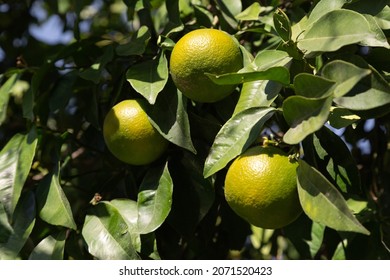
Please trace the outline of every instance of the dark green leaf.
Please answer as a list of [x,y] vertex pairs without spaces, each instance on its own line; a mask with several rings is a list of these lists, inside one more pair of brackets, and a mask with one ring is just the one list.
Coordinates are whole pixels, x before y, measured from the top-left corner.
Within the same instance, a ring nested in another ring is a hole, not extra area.
[[217,7],[219,8],[222,14],[223,19],[228,23],[231,28],[236,28],[237,26],[237,21],[234,17],[239,14],[242,10],[242,5],[241,1],[231,0],[216,0]]
[[275,29],[283,41],[287,42],[291,40],[291,36],[292,34],[291,29],[291,25],[290,21],[285,13],[280,9],[279,9],[274,13],[273,18],[273,20]]
[[57,167],[40,182],[37,189],[37,206],[40,218],[50,224],[60,226],[66,227],[76,230],[76,225],[73,216],[71,208],[68,200],[63,191],[59,181],[59,167]]
[[271,117],[275,110],[274,108],[262,107],[254,107],[240,112],[235,115],[226,122],[218,133],[211,148],[208,156],[205,162],[203,173],[205,179],[223,168],[234,158],[240,154],[250,146],[259,136],[259,134],[265,122]]
[[13,230],[10,224],[9,223],[8,215],[7,214],[2,203],[0,203],[0,243],[5,243],[13,232]]
[[7,109],[10,95],[11,91],[12,88],[18,79],[19,75],[15,73],[0,87],[0,125],[5,121],[7,113]]
[[142,26],[134,33],[129,42],[121,44],[115,48],[116,52],[119,56],[141,55],[145,52],[146,47],[148,43],[151,38],[151,35],[149,30],[147,26]]
[[350,231],[370,235],[369,231],[363,227],[351,212],[341,194],[337,190],[322,174],[302,160],[300,160],[297,170],[297,174],[298,192],[301,204],[304,211],[312,220],[316,222],[339,231]]
[[64,256],[64,252],[66,236],[66,231],[64,230],[54,235],[50,235],[43,239],[34,249],[30,255],[29,260],[63,260]]
[[30,170],[35,153],[37,142],[37,136],[34,128],[27,134],[16,134],[5,146],[0,153],[0,200],[9,216],[11,217],[18,202],[21,192]]
[[90,209],[87,214],[85,220],[82,230],[82,235],[88,247],[88,251],[97,258],[103,260],[113,260],[136,259],[140,259],[132,244],[131,234],[130,234],[127,223],[115,206],[108,202],[100,202]]
[[11,225],[13,230],[13,232],[5,243],[0,243],[0,260],[5,259],[14,260],[17,258],[20,251],[22,249],[30,235],[34,227],[35,223],[36,208],[35,203],[35,199],[34,194],[30,191],[29,191],[22,194],[19,200],[13,216]]
[[313,23],[313,24],[304,34],[304,38],[298,41],[298,47],[308,56],[317,52],[330,52],[335,51],[344,46],[360,42],[374,38],[376,34],[371,31],[369,23],[364,16],[356,12],[348,10],[335,10],[325,14]]
[[332,96],[321,99],[311,99],[301,96],[291,96],[284,101],[283,106],[283,114],[286,120],[290,124],[290,129],[284,134],[283,140],[287,143],[292,144],[296,144],[302,141],[305,137],[321,128],[327,120],[332,102]]
[[139,64],[136,64],[129,68],[126,74],[127,79],[130,83],[134,89],[147,99],[150,104],[154,104],[156,100],[158,95],[163,89],[168,80],[168,63],[164,53],[160,53],[162,54],[158,57],[157,57],[152,60],[148,60]]
[[151,122],[158,131],[168,140],[173,143],[194,153],[196,152],[191,139],[190,126],[187,111],[187,99],[174,87],[170,87],[164,91],[158,97],[154,106],[147,106],[146,110]]
[[277,67],[273,67],[263,71],[240,72],[236,73],[232,73],[217,75],[209,73],[205,73],[213,82],[219,85],[232,85],[260,80],[270,80],[274,81],[279,82],[286,85],[289,84],[290,78],[288,69],[284,67],[278,66]]
[[162,168],[161,167],[150,169],[149,171],[145,176],[142,182],[139,190],[137,202],[138,204],[138,229],[141,234],[146,234],[154,231],[164,222],[171,209],[172,200],[173,184],[167,165]]
[[329,116],[329,124],[333,127],[337,129],[343,128],[353,124],[357,122],[361,119],[359,116],[344,108],[340,108],[336,107],[337,108],[332,108],[331,112]]
[[301,73],[296,75],[294,79],[294,84],[295,94],[303,96],[309,98],[322,98],[330,96],[333,92],[335,82],[329,79],[324,78],[307,73]]
[[334,90],[334,97],[340,97],[346,94],[362,79],[372,72],[368,69],[360,68],[351,63],[340,60],[335,60],[325,65],[322,70],[321,73],[324,78],[331,80],[336,82],[336,86]]
[[208,27],[208,28],[212,27],[213,16],[211,12],[206,8],[200,5],[194,5],[194,10],[196,19],[198,24],[199,24],[202,26]]
[[314,142],[314,146],[324,168],[329,174],[333,180],[333,181],[340,189],[342,191],[346,193],[361,193],[360,184],[360,177],[355,160],[354,160],[350,151],[342,139],[326,127],[324,127],[315,133],[313,141]]
[[168,37],[169,37],[170,34],[176,33],[181,31],[185,28],[181,20],[180,13],[179,4],[179,0],[170,0],[169,3],[165,2],[168,14],[168,23],[166,24],[164,29],[162,33],[163,34]]

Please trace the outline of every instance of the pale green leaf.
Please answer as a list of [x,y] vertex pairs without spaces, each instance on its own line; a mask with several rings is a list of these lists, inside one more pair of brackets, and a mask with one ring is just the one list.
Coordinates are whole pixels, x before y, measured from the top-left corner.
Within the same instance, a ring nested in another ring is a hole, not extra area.
[[333,92],[335,82],[329,79],[307,73],[301,73],[296,75],[294,79],[294,84],[295,94],[303,96],[309,98],[322,98],[330,96]]
[[34,249],[29,256],[29,260],[63,260],[64,256],[65,243],[66,237],[66,230],[60,232],[55,235],[50,235],[43,239]]
[[144,234],[152,232],[162,225],[171,210],[173,187],[173,182],[169,172],[167,164],[162,168],[160,167],[153,168],[148,171],[143,180],[140,187],[137,200],[138,206],[138,229],[141,234]]
[[82,230],[82,235],[87,245],[89,253],[98,259],[103,260],[112,260],[139,259],[139,256],[132,244],[133,244],[127,223],[116,207],[109,202],[103,201],[92,207],[87,213]]
[[321,99],[311,99],[301,96],[291,96],[284,101],[283,106],[283,114],[286,120],[290,124],[290,129],[285,134],[283,138],[284,141],[289,144],[297,144],[310,134],[318,130],[324,125],[328,118],[332,102],[332,96]]
[[334,60],[324,66],[320,74],[325,78],[336,82],[336,86],[334,90],[334,98],[340,97],[346,94],[362,79],[370,74],[372,72],[368,69],[360,68],[353,64],[345,61],[339,60]]
[[334,10],[326,14],[313,23],[313,25],[303,33],[304,38],[298,41],[298,47],[309,57],[312,53],[321,52],[330,52],[335,51],[344,46],[369,40],[375,37],[375,34],[371,31],[369,23],[364,16],[356,12],[348,10]]
[[260,13],[264,11],[265,8],[261,6],[258,2],[256,2],[252,4],[244,10],[236,15],[235,17],[237,20],[246,21],[258,20],[259,16]]
[[29,133],[30,134],[17,134],[11,138],[4,148],[0,151],[0,200],[9,216],[12,216],[13,213],[20,196],[24,183],[28,176],[35,153],[37,142],[37,137],[35,129],[33,127]]

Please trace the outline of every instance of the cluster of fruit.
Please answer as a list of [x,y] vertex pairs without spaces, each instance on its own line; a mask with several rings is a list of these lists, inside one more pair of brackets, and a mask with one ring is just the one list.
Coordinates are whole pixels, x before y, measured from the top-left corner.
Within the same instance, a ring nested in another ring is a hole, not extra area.
[[[265,228],[280,228],[294,221],[302,211],[298,198],[296,178],[296,171],[297,163],[290,160],[289,156],[280,149],[272,146],[257,146],[247,150],[230,164],[225,181],[225,197],[227,202],[236,213],[253,225]],[[223,31],[212,29],[198,29],[190,32],[183,36],[176,44],[171,54],[170,61],[170,74],[177,88],[187,97],[196,102],[204,102],[209,103],[218,101],[226,97],[234,91],[237,85],[217,85],[208,78],[205,73],[221,74],[236,72],[243,67],[243,59],[238,42],[231,36]],[[104,122],[103,131],[106,144],[111,153],[123,162],[134,165],[145,165],[157,160],[166,150],[169,143],[151,124],[144,109],[145,103],[143,99],[121,101],[108,112]]]

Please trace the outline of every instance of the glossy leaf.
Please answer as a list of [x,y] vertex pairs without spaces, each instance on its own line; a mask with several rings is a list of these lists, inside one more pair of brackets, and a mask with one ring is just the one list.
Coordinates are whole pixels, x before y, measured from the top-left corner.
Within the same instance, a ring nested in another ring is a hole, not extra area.
[[154,104],[156,100],[158,95],[163,89],[168,80],[169,73],[168,72],[168,63],[164,53],[161,53],[159,57],[136,64],[130,67],[126,74],[126,78],[134,89],[143,96],[147,99],[150,104]]
[[154,106],[146,106],[146,111],[153,126],[168,140],[178,146],[188,150],[194,153],[197,153],[193,145],[191,137],[190,125],[187,112],[187,100],[175,87],[169,87],[159,95]]
[[39,184],[37,190],[37,206],[39,215],[41,219],[50,224],[70,228],[76,230],[76,225],[73,216],[71,208],[68,200],[60,184],[59,177],[59,166],[54,171],[46,176]]
[[138,228],[138,209],[137,202],[129,199],[115,199],[110,201],[111,205],[116,208],[126,223],[128,228],[128,231],[131,237],[131,241],[134,248],[137,252],[141,252],[141,239]]
[[23,247],[28,239],[34,227],[35,223],[36,210],[35,199],[34,194],[30,191],[29,191],[22,194],[20,198],[17,206],[14,212],[13,219],[11,224],[13,231],[9,237],[6,242],[0,242],[0,260],[6,259],[11,260],[15,260],[18,256],[20,251]]
[[5,243],[13,232],[13,230],[9,222],[8,216],[2,203],[0,203],[0,243]]
[[305,137],[321,128],[327,120],[332,102],[332,96],[321,99],[311,99],[301,96],[291,96],[284,101],[283,106],[283,114],[286,120],[290,124],[290,129],[285,134],[283,138],[284,141],[289,144],[296,144],[302,141]]
[[0,200],[9,216],[11,217],[17,204],[25,182],[29,173],[34,156],[37,144],[37,136],[34,128],[27,134],[17,134],[13,136],[1,151],[0,154]]
[[[248,68],[255,71],[259,71],[266,70],[272,67],[277,66],[283,66],[288,67],[288,66],[292,60],[292,59],[287,52],[278,50],[261,50],[255,57],[252,64]],[[243,70],[239,70],[245,72],[245,68]]]
[[151,35],[149,30],[147,26],[142,26],[134,33],[129,42],[120,45],[116,47],[116,53],[120,56],[141,55],[145,52],[146,47],[150,39],[151,39]]
[[291,24],[289,19],[285,13],[280,9],[279,9],[274,13],[273,18],[273,20],[275,29],[283,41],[287,42],[291,40],[292,31],[291,30]]
[[288,69],[284,67],[278,66],[280,67],[275,67],[262,71],[257,71],[233,73],[218,75],[207,73],[205,73],[213,82],[219,85],[232,85],[260,80],[270,80],[282,83],[283,84],[288,84],[290,79]]
[[250,146],[259,135],[260,131],[267,120],[271,117],[275,110],[274,108],[260,107],[253,107],[255,108],[250,108],[235,115],[225,123],[217,135],[206,159],[203,172],[205,179],[223,168],[234,158],[240,154]]
[[82,231],[82,235],[88,247],[88,251],[97,258],[103,260],[113,260],[136,259],[140,259],[135,249],[132,244],[131,234],[130,234],[126,220],[122,216],[118,209],[110,203],[103,201],[105,202],[100,202],[89,210],[86,216]]
[[50,235],[43,239],[34,249],[30,255],[29,260],[61,260],[64,258],[64,254],[66,235],[66,231],[62,231],[55,235]]
[[294,79],[294,84],[295,94],[303,96],[309,98],[322,98],[327,97],[333,94],[333,90],[335,83],[334,81],[318,76],[313,75],[308,73],[301,73],[296,75]]
[[313,53],[318,52],[332,52],[337,50],[344,46],[360,42],[364,40],[368,40],[375,37],[375,34],[371,31],[369,23],[364,16],[356,12],[349,10],[335,10],[326,14],[313,23],[313,24],[304,34],[304,38],[298,41],[298,47],[308,56]]
[[149,170],[141,184],[138,194],[137,204],[138,202],[138,229],[141,234],[146,234],[154,231],[164,222],[170,212],[172,203],[173,183],[167,165],[162,168],[158,167]]
[[370,74],[372,72],[368,69],[360,68],[351,63],[339,60],[334,60],[336,61],[332,61],[324,66],[320,74],[325,78],[336,82],[336,86],[334,90],[334,97],[339,97],[343,96],[349,92],[359,81]]
[[0,125],[5,121],[7,113],[7,109],[12,87],[13,87],[17,80],[19,76],[19,75],[15,73],[0,87]]
[[313,142],[318,156],[322,162],[323,167],[328,173],[333,180],[333,181],[339,188],[342,192],[349,193],[360,193],[361,191],[360,175],[355,161],[352,156],[351,152],[341,138],[329,129],[324,127],[315,133]]
[[321,173],[309,165],[304,161],[300,159],[297,171],[297,178],[299,198],[303,209],[307,216],[316,222],[339,231],[350,231],[370,235],[369,231],[361,225],[359,221],[355,217],[347,206],[346,202],[342,196],[337,190]]

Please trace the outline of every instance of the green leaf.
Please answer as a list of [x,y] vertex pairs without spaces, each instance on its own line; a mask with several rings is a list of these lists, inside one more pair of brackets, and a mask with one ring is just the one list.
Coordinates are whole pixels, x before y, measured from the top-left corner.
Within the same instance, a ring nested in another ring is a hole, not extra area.
[[212,27],[213,15],[207,8],[200,5],[195,5],[197,4],[193,5],[194,8],[194,12],[197,23],[201,26],[206,26],[204,27],[210,28]]
[[326,14],[313,23],[313,24],[304,34],[304,38],[298,41],[298,47],[308,56],[316,52],[330,52],[335,51],[344,46],[349,45],[374,38],[375,34],[371,31],[369,23],[364,16],[356,12],[348,10],[335,10]]
[[334,99],[335,103],[350,110],[363,111],[372,109],[380,107],[386,105],[390,104],[390,86],[388,82],[373,68],[370,65],[371,75],[365,79],[364,79],[348,94],[338,98]]
[[128,228],[128,231],[131,237],[131,241],[133,246],[136,251],[141,252],[141,239],[138,228],[138,209],[137,202],[129,199],[115,199],[110,202],[112,206],[116,208],[126,223]]
[[187,112],[187,100],[174,86],[170,86],[159,95],[153,107],[147,105],[145,109],[153,126],[168,140],[178,146],[188,150],[196,154],[196,152],[191,139],[190,125]]
[[29,260],[63,260],[64,256],[65,243],[66,237],[66,231],[64,230],[54,235],[50,235],[43,239],[33,250],[30,255]]
[[168,223],[179,233],[187,237],[192,236],[196,231],[200,222],[206,217],[214,203],[215,199],[215,191],[212,180],[203,178],[203,160],[198,156],[186,151],[182,153],[178,153],[169,160],[169,168],[175,186],[180,186],[174,189],[173,196],[172,210],[168,218]]
[[[255,81],[243,83],[239,99],[233,114],[234,115],[246,109],[254,107],[267,107],[271,105],[278,95],[283,86],[280,83],[268,80],[258,80]],[[258,53],[252,63],[248,63],[241,71],[260,71],[268,69],[275,66],[283,66],[288,67],[292,59],[286,52],[277,50],[265,50]]]
[[[113,60],[114,54],[114,49],[112,45],[109,45],[105,47],[104,52],[102,56],[96,59],[95,63],[88,68],[85,69],[79,72],[79,76],[84,79],[87,80],[91,81],[96,84],[98,84],[102,78],[102,73],[107,64]],[[73,85],[70,83],[65,83],[65,87],[70,87]],[[70,89],[68,95],[72,92]]]
[[325,229],[326,228],[324,225],[314,222],[312,223],[311,234],[311,239],[307,241],[308,246],[309,244],[310,253],[312,258],[316,258],[315,257],[322,245],[324,237]]
[[345,250],[348,246],[348,241],[347,239],[343,239],[337,246],[333,255],[331,259],[334,260],[346,260],[346,254]]
[[161,167],[150,169],[145,176],[142,182],[139,190],[137,202],[138,204],[138,229],[141,234],[146,234],[155,231],[166,219],[171,209],[173,188],[173,182],[166,164],[162,169]]
[[322,0],[317,3],[311,12],[309,16],[309,20],[308,23],[310,24],[315,22],[327,13],[332,11],[341,9],[345,4],[350,2],[350,0]]
[[219,8],[222,14],[222,16],[221,20],[225,20],[231,28],[236,28],[237,26],[237,21],[235,17],[237,15],[242,11],[242,5],[241,1],[231,0],[216,0],[217,7]]
[[40,218],[50,224],[70,228],[76,230],[77,227],[75,223],[70,205],[68,200],[63,191],[59,181],[59,166],[58,166],[40,182],[37,189],[37,206]]
[[82,230],[82,235],[88,247],[88,251],[95,257],[102,260],[112,260],[139,259],[138,255],[132,244],[133,244],[126,220],[122,216],[116,207],[109,202],[102,201],[90,209],[87,214],[85,220]]
[[328,121],[331,126],[337,129],[343,128],[353,124],[357,122],[361,119],[360,117],[349,110],[344,108],[333,107],[331,110]]
[[295,94],[303,96],[309,98],[325,98],[329,96],[333,93],[333,89],[335,84],[335,82],[329,79],[307,73],[301,73],[296,75],[294,79],[294,84]]
[[151,34],[147,26],[141,26],[133,35],[129,41],[130,42],[123,43],[116,47],[116,53],[120,56],[141,55],[145,52],[146,47],[148,43],[151,38]]
[[17,204],[25,182],[30,171],[37,144],[37,137],[35,129],[33,127],[29,133],[30,134],[17,134],[11,138],[4,148],[0,151],[0,200],[9,216],[11,217]]
[[333,185],[318,171],[309,165],[304,161],[300,159],[297,171],[297,178],[299,198],[303,209],[307,216],[315,222],[319,223],[339,231],[350,231],[369,235],[370,233],[367,229],[362,226],[349,209],[343,197]]
[[136,64],[130,67],[126,74],[127,79],[135,90],[147,99],[150,104],[154,104],[156,100],[158,95],[163,89],[168,80],[169,73],[168,72],[168,63],[164,53],[162,52],[159,57]]
[[336,82],[336,86],[334,90],[334,96],[335,98],[343,96],[349,92],[359,81],[370,74],[372,72],[368,69],[360,68],[351,63],[345,61],[339,60],[334,60],[324,66],[320,74],[325,78]]
[[289,144],[296,144],[302,141],[305,137],[321,128],[327,120],[332,103],[332,96],[321,99],[311,99],[301,96],[292,96],[283,101],[283,114],[290,127],[290,128],[285,134],[283,138],[284,141]]
[[11,91],[12,88],[18,79],[19,75],[15,72],[0,88],[0,125],[5,121],[7,114],[7,109],[10,95]]
[[374,37],[369,37],[361,41],[361,44],[373,47],[383,47],[389,49],[390,47],[389,42],[388,44],[387,38],[385,34],[382,30],[378,23],[373,16],[365,14],[366,15],[364,15],[369,24],[370,28],[372,34],[376,34],[375,35]]
[[257,2],[256,2],[252,4],[243,11],[236,15],[235,17],[237,20],[246,21],[251,21],[258,20],[260,13],[265,9]]
[[260,80],[270,80],[274,81],[279,82],[286,85],[289,84],[290,78],[289,72],[287,68],[280,66],[276,66],[278,67],[273,67],[266,70],[260,71],[241,72],[235,73],[230,73],[219,75],[212,74],[208,73],[205,73],[213,82],[219,85],[232,85]]
[[381,12],[379,13],[374,17],[378,25],[381,29],[386,30],[390,29],[390,8],[389,6],[385,6]]
[[259,134],[264,124],[274,113],[275,109],[271,107],[254,107],[238,113],[228,120],[223,126],[217,135],[206,159],[203,172],[205,179],[223,168],[234,158],[240,154],[250,146],[259,136]]
[[285,13],[281,9],[277,9],[273,16],[273,20],[275,29],[283,41],[287,42],[291,40],[292,31],[291,30],[291,25],[290,21]]
[[168,37],[169,35],[174,33],[181,32],[184,28],[184,26],[181,20],[179,4],[179,0],[170,0],[169,4],[165,3],[167,9],[168,17],[168,23],[166,24],[162,34]]
[[0,203],[0,243],[5,243],[13,232],[13,230],[9,222],[8,216],[2,203]]
[[9,237],[7,241],[3,243],[0,242],[0,260],[4,259],[13,260],[17,258],[20,251],[22,249],[30,235],[34,227],[35,223],[36,208],[35,203],[35,199],[34,195],[31,191],[27,191],[21,195],[16,208],[13,215],[11,224],[13,232]]
[[354,160],[350,151],[342,139],[328,128],[324,127],[316,132],[313,138],[314,146],[323,166],[324,170],[326,170],[334,182],[342,192],[349,193],[361,193],[360,184],[360,175],[355,160]]

